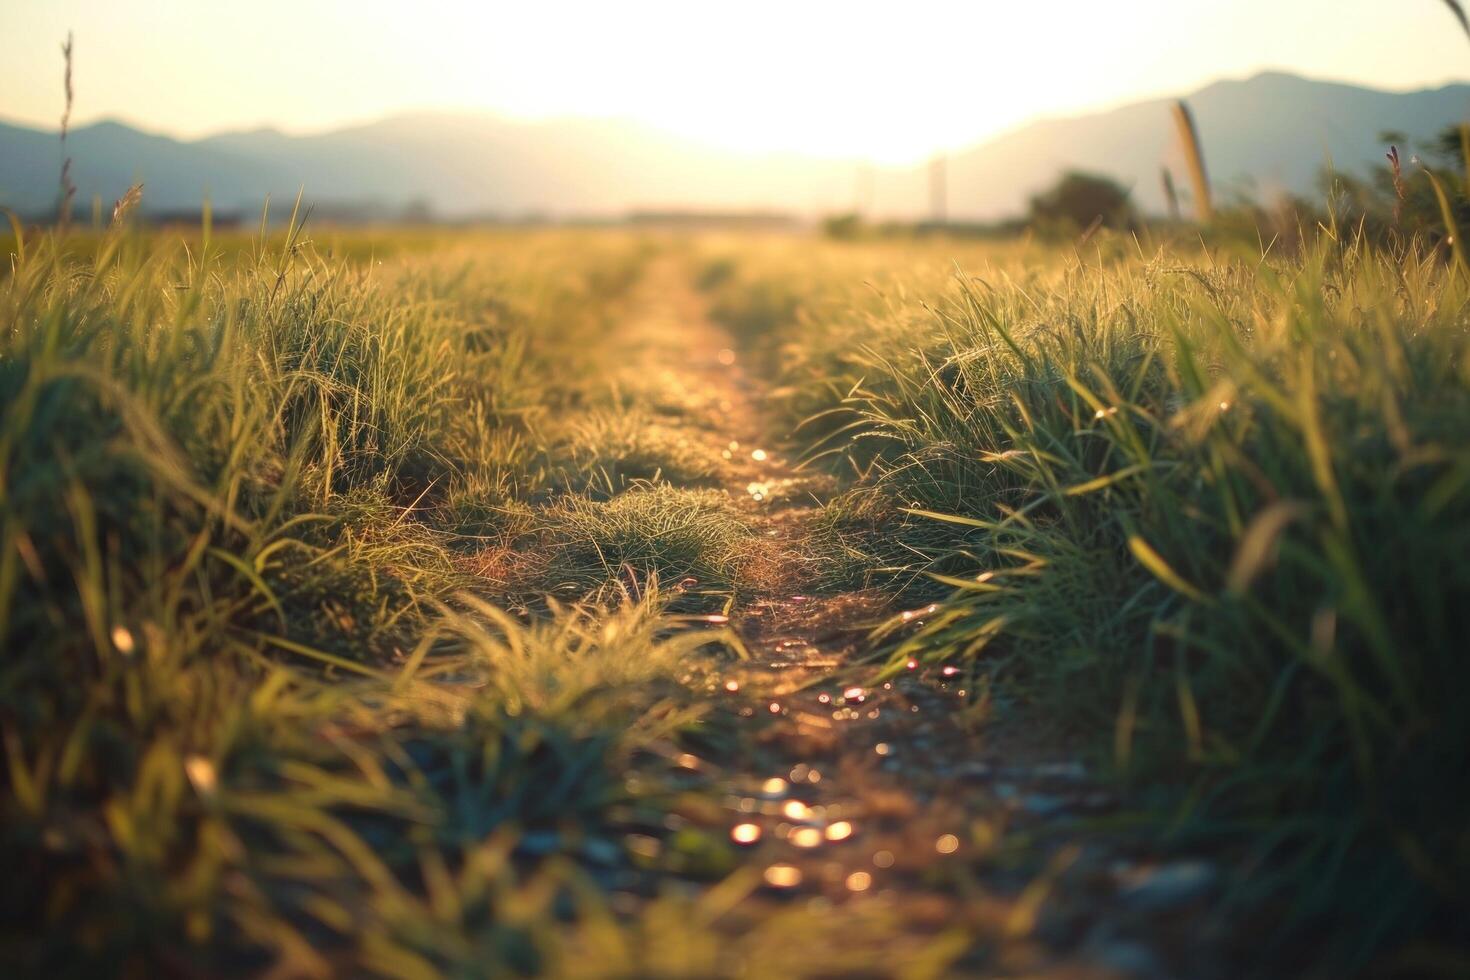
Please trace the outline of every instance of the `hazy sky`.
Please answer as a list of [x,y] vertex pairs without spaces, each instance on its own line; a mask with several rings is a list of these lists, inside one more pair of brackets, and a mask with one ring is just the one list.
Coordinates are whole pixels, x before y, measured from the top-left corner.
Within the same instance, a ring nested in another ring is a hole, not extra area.
[[1470,75],[1470,45],[1440,0],[984,0],[968,3],[892,2],[591,2],[400,0],[0,0],[0,118],[54,127],[62,107],[60,41],[70,27],[76,34],[76,121],[112,116],[185,137],[260,124],[305,131],[418,108],[474,108],[515,116],[588,115],[637,119],[717,145],[752,151],[788,150],[895,162],[923,157],[935,149],[969,144],[1039,114],[1064,114],[1155,95],[1181,93],[1221,76],[1242,76],[1267,67],[1394,88],[1429,86]]

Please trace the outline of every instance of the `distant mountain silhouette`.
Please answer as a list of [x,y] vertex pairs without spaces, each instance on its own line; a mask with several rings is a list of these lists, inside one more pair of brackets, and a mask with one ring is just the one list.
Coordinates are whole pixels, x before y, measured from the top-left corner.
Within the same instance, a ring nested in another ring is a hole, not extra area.
[[[1265,72],[1244,80],[1218,81],[1186,97],[1196,119],[1206,163],[1216,194],[1245,190],[1258,198],[1282,191],[1318,197],[1317,178],[1329,161],[1338,172],[1361,173],[1383,161],[1382,132],[1397,131],[1415,139],[1428,139],[1444,127],[1470,118],[1470,85],[1461,84],[1397,94],[1345,84],[1312,80],[1281,72]],[[1037,121],[953,156],[947,165],[951,211],[990,218],[1018,210],[1029,195],[1051,183],[1063,168],[1081,168],[1112,175],[1133,188],[1134,201],[1148,211],[1161,212],[1165,206],[1160,177],[1160,165],[1169,164],[1181,189],[1188,184],[1169,111],[1173,100],[1160,98],[1081,117]]]
[[[144,209],[152,212],[195,210],[207,194],[218,210],[257,211],[266,195],[289,202],[304,185],[307,200],[326,208],[375,208],[386,215],[417,201],[441,215],[613,215],[637,208],[782,208],[805,213],[848,209],[854,201],[855,163],[789,155],[749,156],[711,148],[635,123],[612,120],[511,121],[482,113],[416,113],[312,135],[295,136],[268,129],[227,133],[189,142],[149,133],[112,121],[75,128],[67,142],[82,214],[95,194],[108,204],[137,180],[145,181]],[[1470,84],[1397,94],[1270,71],[1242,81],[1219,81],[1187,96],[1198,123],[1208,166],[1217,187],[1315,194],[1315,177],[1329,158],[1341,170],[1360,171],[1382,159],[1381,132],[1392,129],[1420,139],[1470,115]],[[1089,115],[1033,122],[949,157],[949,213],[953,218],[988,219],[1020,212],[1029,196],[1070,166],[1110,174],[1133,186],[1136,201],[1150,211],[1163,209],[1158,168],[1169,162],[1182,186],[1168,101],[1161,98]],[[0,123],[0,203],[24,214],[43,214],[54,205],[60,154],[56,133]],[[873,178],[875,214],[919,217],[927,207],[926,167],[880,169]]]

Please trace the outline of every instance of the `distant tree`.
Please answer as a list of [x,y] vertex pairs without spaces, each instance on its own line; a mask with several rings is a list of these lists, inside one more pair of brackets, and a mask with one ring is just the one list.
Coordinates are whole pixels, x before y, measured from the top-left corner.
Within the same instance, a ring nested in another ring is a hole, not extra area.
[[839,240],[852,240],[862,237],[865,232],[865,224],[860,214],[852,212],[827,216],[822,225],[824,233],[827,237]]
[[432,204],[427,198],[418,197],[408,201],[403,207],[397,219],[401,222],[411,224],[433,224],[436,218]]
[[1117,228],[1130,227],[1133,222],[1133,212],[1129,199],[1129,191],[1119,183],[1105,176],[1070,170],[1063,175],[1053,187],[1030,199],[1030,215],[1034,224],[1055,226],[1059,224],[1069,224],[1078,228],[1088,228],[1096,224]]

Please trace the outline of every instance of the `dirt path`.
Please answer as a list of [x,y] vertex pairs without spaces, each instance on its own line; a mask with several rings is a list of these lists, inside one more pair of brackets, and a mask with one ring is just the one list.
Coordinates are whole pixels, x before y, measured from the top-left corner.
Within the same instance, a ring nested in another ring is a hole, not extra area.
[[761,874],[761,888],[730,917],[729,928],[753,928],[769,910],[804,901],[835,915],[879,910],[902,923],[898,931],[919,949],[935,950],[954,974],[1078,977],[1216,975],[1201,952],[1213,942],[1200,911],[1214,886],[1213,869],[1204,863],[1160,866],[1090,830],[1115,811],[1116,800],[1067,754],[985,726],[986,710],[959,667],[909,667],[887,682],[866,683],[876,665],[862,662],[872,626],[894,615],[920,621],[928,610],[892,610],[877,593],[824,594],[816,588],[804,541],[830,484],[799,471],[777,450],[782,434],[770,430],[761,410],[762,380],[749,375],[731,337],[712,321],[681,264],[668,258],[655,263],[636,296],[621,338],[634,363],[650,365],[672,406],[684,405],[688,438],[720,449],[724,487],[762,543],[751,559],[760,566],[757,594],[743,596],[730,610],[730,623],[748,650],[749,660],[728,663],[714,680],[731,739],[723,748],[685,762],[724,793],[728,833],[743,863]]

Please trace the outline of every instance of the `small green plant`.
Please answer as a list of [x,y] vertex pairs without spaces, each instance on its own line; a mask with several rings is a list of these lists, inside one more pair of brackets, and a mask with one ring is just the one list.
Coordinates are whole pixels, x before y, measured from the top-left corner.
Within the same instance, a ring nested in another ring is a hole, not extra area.
[[736,515],[727,495],[721,491],[702,491],[659,485],[637,486],[606,501],[571,496],[549,513],[548,541],[552,556],[551,567],[559,588],[569,587],[578,595],[609,581],[678,581],[690,576],[704,586],[731,587],[737,583],[743,545],[749,544],[750,531]]

